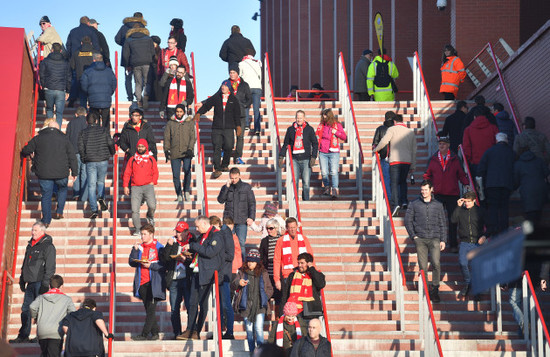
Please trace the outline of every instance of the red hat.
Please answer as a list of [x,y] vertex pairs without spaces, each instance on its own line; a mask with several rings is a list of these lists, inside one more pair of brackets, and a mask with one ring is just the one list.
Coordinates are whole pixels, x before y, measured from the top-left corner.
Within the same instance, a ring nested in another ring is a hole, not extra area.
[[292,301],[288,301],[284,306],[283,311],[284,315],[288,315],[295,316],[298,314],[298,309],[296,303]]
[[141,145],[145,146],[147,151],[149,150],[149,146],[147,140],[143,138],[142,138],[138,140],[136,147],[140,145]]
[[178,232],[180,233],[184,231],[189,229],[189,225],[185,222],[183,221],[179,221],[181,222],[178,222],[175,228],[176,232]]

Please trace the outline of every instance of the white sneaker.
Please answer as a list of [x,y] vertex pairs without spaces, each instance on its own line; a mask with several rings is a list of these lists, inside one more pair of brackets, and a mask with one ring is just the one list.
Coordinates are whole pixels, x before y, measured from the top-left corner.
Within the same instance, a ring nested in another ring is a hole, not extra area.
[[190,192],[185,192],[185,201],[187,202],[191,201],[191,199]]

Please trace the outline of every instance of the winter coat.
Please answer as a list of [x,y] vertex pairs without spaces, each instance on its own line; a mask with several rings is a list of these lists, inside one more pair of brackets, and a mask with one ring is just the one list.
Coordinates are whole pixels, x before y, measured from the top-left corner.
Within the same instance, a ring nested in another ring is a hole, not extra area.
[[226,104],[225,111],[223,108],[223,99],[221,90],[202,102],[202,107],[196,112],[202,115],[209,111],[214,106],[214,112],[212,125],[212,129],[235,129],[241,126],[241,113],[240,104],[237,98],[233,94],[229,94]]
[[478,164],[486,150],[488,149],[496,143],[496,139],[495,137],[498,132],[498,129],[496,125],[490,123],[485,116],[479,116],[464,130],[463,145],[464,154],[469,164]]
[[82,38],[86,36],[90,37],[93,48],[99,52],[101,49],[99,46],[99,41],[93,27],[81,23],[78,27],[72,29],[69,34],[66,43],[66,48],[68,53],[71,58],[77,50],[81,47]]
[[432,198],[429,202],[425,202],[422,197],[420,197],[410,203],[405,216],[405,226],[410,238],[413,239],[417,237],[425,239],[437,239],[442,242],[447,242],[447,222],[446,213],[442,203]]
[[456,206],[451,217],[451,222],[454,224],[458,224],[458,236],[462,242],[477,244],[479,238],[486,234],[485,230],[486,214],[484,209],[474,204],[474,205],[470,210],[465,207]]
[[450,140],[450,148],[453,152],[458,153],[458,147],[462,144],[463,140],[464,126],[464,120],[467,114],[460,110],[458,110],[446,118],[442,131],[439,134],[439,136],[449,136]]
[[473,107],[472,107],[466,115],[464,119],[463,126],[463,131],[469,126],[471,125],[475,118],[474,117],[474,113],[479,111],[478,110],[480,108],[483,114],[482,115],[486,117],[488,119],[489,123],[496,125],[497,124],[496,119],[492,112],[491,111],[487,106],[483,105],[477,105]]
[[543,160],[535,155],[530,151],[525,151],[514,164],[514,189],[519,188],[523,210],[524,212],[541,211],[547,200],[547,194],[548,186],[545,178],[550,174],[548,167]]
[[[375,131],[375,132],[373,140],[373,150],[377,146],[386,133],[389,127],[385,125],[380,125]],[[380,158],[381,159],[385,159],[387,158],[388,150],[388,146],[386,145],[378,151]]]
[[[160,55],[158,55],[157,70],[157,75],[160,77],[169,69],[167,64],[165,62],[166,51],[168,51],[168,47],[164,49],[162,49]],[[186,69],[187,74],[191,73],[190,68],[186,54],[176,46],[177,51],[176,52],[176,57],[178,61],[179,65],[183,65]]]
[[[156,262],[152,262],[149,268],[149,275],[151,284],[153,299],[166,300],[165,269],[160,260]],[[135,269],[133,285],[133,292],[134,296],[141,299],[139,292],[141,277],[141,271],[142,267],[140,263],[133,260],[136,259],[141,260],[143,251],[140,249],[135,249],[133,246],[129,258],[129,265]],[[164,247],[158,240],[156,243],[156,247],[159,257],[161,254]]]
[[34,152],[32,171],[35,172],[39,179],[59,179],[69,177],[69,168],[75,177],[79,169],[75,151],[67,136],[58,129],[49,127],[42,130],[27,143],[21,152],[23,156],[28,156]]
[[368,68],[370,65],[370,60],[363,55],[359,60],[356,65],[354,75],[354,93],[367,93],[367,87],[366,83]]
[[423,176],[424,180],[430,180],[433,184],[434,190],[434,194],[439,195],[449,195],[456,196],[460,195],[460,192],[458,184],[459,180],[464,185],[468,185],[469,181],[457,156],[451,151],[447,152],[450,156],[449,160],[446,165],[445,172],[439,160],[438,151],[431,158],[427,170]]
[[37,333],[38,339],[61,339],[63,335],[60,323],[65,317],[69,313],[76,311],[73,301],[70,297],[62,293],[52,293],[48,292],[38,296],[29,306],[32,318],[37,320]]
[[149,157],[147,162],[138,163],[134,160],[134,156],[132,156],[127,163],[124,173],[123,178],[123,187],[138,186],[142,186],[151,184],[156,185],[158,181],[159,173],[157,165],[157,161],[153,157]]
[[111,105],[111,98],[115,91],[117,86],[116,78],[111,68],[107,67],[103,62],[94,62],[84,73],[80,81],[82,89],[87,93],[89,105],[92,108],[109,108]]
[[239,63],[239,71],[240,77],[244,79],[248,84],[251,89],[262,89],[262,62],[252,58],[253,59],[249,59],[244,60]]
[[103,60],[106,65],[110,67],[111,67],[110,62],[110,54],[108,44],[105,37],[102,32],[101,32],[93,27],[92,27],[98,38],[99,48],[100,46],[101,53],[103,56]]
[[[292,158],[295,160],[308,160],[311,158],[317,158],[318,150],[319,146],[317,137],[315,134],[315,130],[306,122],[304,122],[303,135],[303,143],[305,152],[298,154],[292,154]],[[287,146],[290,145],[290,150],[292,151],[294,147],[294,143],[296,134],[296,130],[292,124],[287,129],[282,147],[279,156],[280,158],[284,158],[286,154]]]
[[515,137],[518,133],[517,128],[514,121],[510,117],[507,111],[501,111],[503,112],[498,112],[495,116],[497,123],[498,131],[507,134],[508,141],[508,145],[512,147],[514,143]]
[[[276,243],[280,236],[277,233],[277,236],[270,236],[268,235],[263,238],[260,243],[259,250],[261,258],[262,264],[268,271],[269,274],[272,278],[273,274],[273,259],[275,252]],[[271,246],[272,253],[270,259],[270,248]]]
[[109,134],[109,130],[106,128],[97,124],[93,124],[82,130],[79,136],[78,147],[81,161],[85,163],[107,161],[115,152],[114,142],[112,138]]
[[224,239],[221,232],[212,227],[207,237],[201,246],[200,241],[202,239],[202,235],[198,237],[196,241],[190,243],[190,249],[191,253],[198,253],[199,281],[199,285],[207,285],[214,282],[214,272],[218,270],[218,274],[222,267],[225,254],[224,253]]
[[241,33],[232,33],[228,39],[224,41],[219,53],[219,57],[224,61],[229,63],[236,62],[241,62],[244,56],[246,56],[246,49],[249,48],[253,50],[252,56],[255,56],[256,52],[254,47],[252,43],[249,39],[244,37]]
[[236,94],[231,87],[230,89],[238,100],[240,105],[240,112],[241,118],[245,118],[247,108],[249,108],[252,102],[251,92],[248,83],[241,78],[237,90]]
[[463,82],[466,76],[464,65],[460,58],[456,56],[449,56],[444,63],[441,68],[441,76],[442,80],[440,88],[440,93],[451,93],[457,96],[459,84]]
[[316,350],[314,346],[311,342],[309,336],[305,336],[295,342],[294,346],[290,355],[290,357],[331,357],[331,342],[327,340],[328,339],[320,335],[320,342]]
[[52,52],[40,63],[39,67],[40,83],[43,88],[51,90],[57,90],[66,92],[70,92],[72,77],[71,69],[68,62],[61,52]]
[[514,150],[517,154],[522,147],[528,147],[531,152],[542,159],[543,159],[546,164],[550,164],[550,143],[545,135],[535,129],[525,129],[522,133],[517,136],[514,142]]
[[395,125],[387,129],[387,131],[374,150],[379,151],[386,147],[388,144],[390,145],[389,160],[390,165],[408,163],[410,163],[410,169],[415,172],[416,166],[416,159],[417,145],[415,132],[401,123],[396,123]]
[[190,116],[181,123],[172,118],[167,123],[164,132],[164,139],[163,146],[166,158],[169,159],[178,159],[186,157],[194,157],[194,147],[196,140],[196,123],[191,115]]
[[46,28],[36,40],[36,42],[41,42],[43,46],[43,58],[47,58],[52,51],[52,47],[53,43],[58,43],[63,45],[61,38],[53,26],[48,26],[50,27]]
[[[374,84],[376,76],[377,70],[377,66],[384,61],[381,56],[376,56],[372,62],[369,66],[367,74],[367,90],[369,95],[374,95],[374,101],[394,101],[395,97],[393,86],[393,83],[391,83],[385,87],[378,87]],[[399,72],[395,64],[391,61],[389,61],[388,66],[388,73],[390,77],[394,80],[399,77]]]
[[219,275],[220,284],[223,282],[230,282],[232,275],[232,263],[234,259],[235,252],[235,248],[233,238],[233,234],[227,225],[223,225],[220,231],[222,235],[224,242],[224,249],[223,253],[224,257],[220,271],[220,277]]
[[[318,140],[319,147],[319,151],[323,153],[331,153],[330,148],[330,143],[332,139],[333,134],[331,133],[333,128],[328,126],[329,125],[324,125],[322,131]],[[337,131],[334,136],[343,141],[347,140],[347,136],[341,124],[337,122]],[[338,145],[338,152],[340,152],[340,145]]]
[[[162,88],[162,92],[160,100],[160,111],[165,110],[167,106],[170,86],[174,76],[169,74],[168,72],[165,72],[159,82]],[[191,80],[186,73],[185,77],[186,93],[186,97],[185,101],[188,105],[192,105],[194,101],[194,92],[192,80]],[[178,92],[179,90],[179,85],[181,85],[181,80],[176,82]],[[177,104],[182,104],[181,102]]]
[[[313,301],[307,301],[303,302],[304,310],[302,314],[304,318],[318,317],[323,315],[323,304],[322,304],[320,292],[326,285],[325,275],[313,266],[308,268],[307,272],[310,276],[312,281],[312,295],[314,299]],[[281,291],[282,297],[280,306],[284,306],[290,296],[290,290],[294,276],[299,273],[298,268],[294,268],[293,272],[286,278],[286,284],[283,284],[283,290]],[[309,315],[305,313],[307,308]]]
[[68,326],[68,331],[65,343],[64,357],[89,356],[97,356],[101,357],[105,356],[103,338],[101,330],[97,327],[96,320],[103,320],[103,315],[100,311],[96,311],[83,307],[78,310],[67,315],[62,322],[62,326]]
[[476,176],[483,177],[485,188],[499,188],[503,187],[513,191],[513,175],[514,157],[515,155],[511,147],[506,142],[500,142],[487,150],[480,161],[477,169]]
[[141,128],[138,132],[131,124],[131,120],[124,124],[118,144],[123,151],[126,152],[127,157],[133,156],[137,150],[137,143],[139,139],[143,138],[147,140],[149,150],[153,153],[156,160],[157,156],[157,151],[155,138],[152,127],[150,124],[144,121],[141,122]]
[[181,49],[184,53],[186,49],[187,37],[184,32],[184,28],[175,27],[174,25],[174,30],[170,32],[170,36],[168,37],[175,37],[177,42],[177,48]]
[[134,67],[148,65],[152,64],[155,56],[154,42],[149,35],[149,31],[145,28],[131,28],[126,35],[126,40],[122,52],[124,57],[123,60],[127,67]]
[[[182,246],[176,241],[174,236],[173,238],[168,238],[175,241],[171,244],[166,244],[164,248],[159,255],[160,260],[165,268],[165,279],[167,288],[169,288],[173,280],[174,274],[176,267],[177,261],[169,256],[178,254],[179,248]],[[187,259],[184,263],[186,272],[186,276],[192,272],[189,267],[190,262],[191,264],[191,259]],[[193,233],[189,232],[187,239],[187,243],[195,240]]]
[[[127,32],[131,29],[137,24],[139,27],[144,28],[147,26],[147,22],[143,18],[133,17],[127,17],[123,19],[123,24],[115,36],[115,42],[122,47],[124,47]],[[124,60],[123,53],[121,53],[121,66],[126,67]]]
[[228,188],[227,185],[223,185],[217,199],[219,203],[224,204],[223,218],[232,217],[235,224],[246,224],[248,217],[255,221],[256,209],[256,200],[251,185],[240,180],[235,184],[230,184]]
[[74,149],[75,153],[78,153],[78,143],[80,132],[86,128],[87,126],[86,116],[76,116],[70,120],[67,126],[66,130],[66,134],[68,138]]
[[21,270],[21,275],[20,279],[26,283],[41,282],[41,289],[48,290],[50,278],[55,274],[56,268],[56,249],[53,244],[52,237],[46,234],[32,247],[32,239],[30,239],[26,248],[23,262]]
[[[250,274],[242,269],[239,269],[235,277],[231,283],[231,288],[236,291],[235,300],[233,304],[235,312],[240,314],[241,317],[251,319],[258,314],[265,314],[268,309],[268,302],[273,294],[273,288],[266,269],[262,268],[260,276]],[[239,283],[241,279],[250,281],[249,283],[242,288]]]
[[93,53],[95,50],[91,44],[83,44],[82,47],[77,50],[70,59],[70,68],[76,72],[76,79],[80,80],[85,70],[91,66],[93,62]]

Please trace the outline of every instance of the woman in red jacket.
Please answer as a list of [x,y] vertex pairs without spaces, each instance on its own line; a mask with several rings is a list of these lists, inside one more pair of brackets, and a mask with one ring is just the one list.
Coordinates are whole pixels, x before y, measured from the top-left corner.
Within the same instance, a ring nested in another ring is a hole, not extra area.
[[442,80],[440,88],[440,92],[444,94],[444,100],[455,100],[456,96],[457,96],[459,84],[463,82],[466,76],[464,65],[458,56],[457,52],[453,46],[448,44],[444,47],[442,61],[441,74]]

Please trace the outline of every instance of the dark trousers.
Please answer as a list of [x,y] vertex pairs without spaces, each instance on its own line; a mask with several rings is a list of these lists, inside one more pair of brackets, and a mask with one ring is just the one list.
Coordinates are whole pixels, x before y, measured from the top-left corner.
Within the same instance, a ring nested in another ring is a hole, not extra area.
[[[244,131],[246,118],[245,116],[241,116],[241,135],[237,136],[236,144],[236,148],[233,156],[236,158],[242,157],[244,142],[244,135],[245,129]],[[247,111],[249,110],[245,108],[241,108],[241,111]]]
[[125,71],[127,70],[124,71],[125,75],[125,87],[127,95],[128,101],[133,101],[134,96],[132,87],[133,71]]
[[42,352],[41,357],[57,357],[61,356],[62,346],[62,339],[39,339],[39,344]]
[[18,334],[18,337],[23,338],[28,338],[30,334],[31,328],[31,315],[29,307],[32,302],[38,297],[41,285],[41,281],[26,284],[27,285],[24,294],[24,298],[21,310],[21,327]]
[[[199,284],[199,273],[192,273],[191,285],[190,308],[188,314],[187,330],[200,332],[202,330],[208,311],[208,299],[212,285],[212,280],[209,284],[203,285]],[[198,309],[200,305],[200,314]],[[196,320],[198,315],[198,321]]]
[[191,165],[192,157],[182,157],[184,158],[171,159],[170,163],[171,165],[174,186],[177,196],[182,195],[182,187],[180,179],[180,174],[183,166],[184,177],[183,184],[183,192],[190,192],[190,186],[192,173],[191,172]]
[[440,266],[440,241],[437,239],[428,239],[419,237],[414,240],[417,252],[417,257],[419,266],[419,270],[424,270],[425,275],[427,280],[428,269],[427,271],[428,255],[429,254],[432,267],[433,271],[432,276],[432,285],[435,287],[439,287],[441,271]]
[[453,212],[457,205],[457,201],[459,198],[459,196],[449,195],[440,195],[436,194],[435,196],[436,200],[440,201],[443,205],[447,213],[447,217],[449,236],[449,240],[448,240],[450,247],[458,247],[457,236],[457,224],[453,224],[451,221],[451,216]]
[[110,107],[106,108],[90,108],[90,112],[94,112],[95,113],[101,118],[101,122],[97,123],[100,124],[104,127],[108,129],[110,129]]
[[355,93],[359,101],[370,101],[370,97],[367,92],[357,92]]
[[140,286],[138,291],[141,298],[142,299],[146,314],[146,317],[142,332],[142,336],[146,336],[150,334],[154,335],[158,334],[160,330],[156,318],[156,310],[157,300],[153,297],[151,281]]
[[[227,168],[229,166],[230,158],[234,144],[234,129],[212,129],[212,133],[211,136],[214,149],[213,162],[215,171],[219,171],[223,168]],[[223,162],[221,157],[222,149],[224,152]]]
[[410,168],[410,164],[397,164],[391,165],[390,163],[390,175],[391,197],[391,204],[392,208],[397,207],[395,206],[406,204],[408,203],[407,194],[407,184],[406,180]]
[[444,96],[444,100],[455,100],[455,95],[453,93],[443,92]]
[[489,235],[494,235],[503,232],[508,228],[509,208],[509,204],[510,190],[503,187],[490,187],[485,189],[487,207],[488,213],[487,226]]

